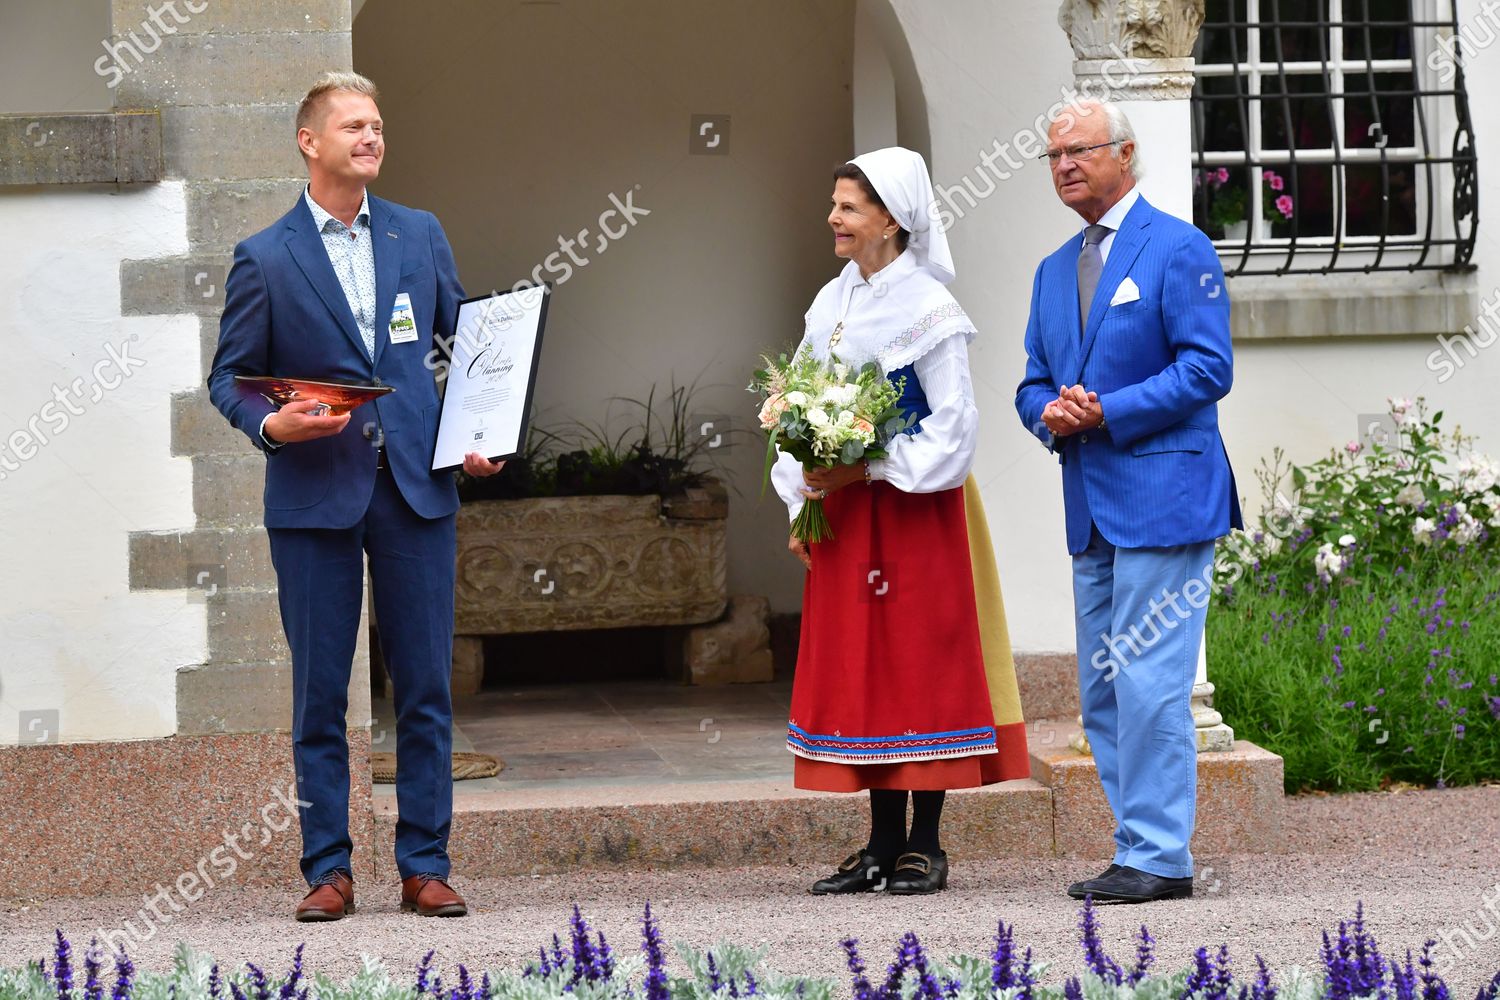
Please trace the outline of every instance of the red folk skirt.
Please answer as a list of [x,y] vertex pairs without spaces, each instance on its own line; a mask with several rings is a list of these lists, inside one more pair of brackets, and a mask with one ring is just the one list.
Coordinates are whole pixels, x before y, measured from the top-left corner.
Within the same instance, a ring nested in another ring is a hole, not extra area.
[[869,788],[931,790],[975,787],[1030,775],[1025,735],[991,543],[973,477],[963,487],[929,494],[906,493],[882,482],[839,489],[823,501],[834,538],[810,545],[812,566],[805,583],[801,637],[788,732],[788,748],[795,756],[795,787],[829,791],[856,791]]

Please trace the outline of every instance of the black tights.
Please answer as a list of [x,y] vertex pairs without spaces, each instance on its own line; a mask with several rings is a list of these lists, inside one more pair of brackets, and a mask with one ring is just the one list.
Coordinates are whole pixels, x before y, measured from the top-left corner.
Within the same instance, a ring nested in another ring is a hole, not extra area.
[[933,855],[940,854],[939,827],[945,791],[914,791],[910,793],[913,805],[912,823],[909,836],[906,829],[907,790],[870,789],[871,833],[867,850],[879,857],[891,857],[907,851]]

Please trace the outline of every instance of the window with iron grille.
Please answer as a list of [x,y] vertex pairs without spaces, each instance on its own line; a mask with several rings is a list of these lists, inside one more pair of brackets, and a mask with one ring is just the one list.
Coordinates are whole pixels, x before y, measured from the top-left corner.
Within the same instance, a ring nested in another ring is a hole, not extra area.
[[1457,21],[1456,0],[1209,0],[1195,52],[1197,63],[1192,108],[1196,224],[1214,239],[1228,274],[1275,274],[1469,269],[1477,223],[1476,160],[1459,47],[1464,36]]

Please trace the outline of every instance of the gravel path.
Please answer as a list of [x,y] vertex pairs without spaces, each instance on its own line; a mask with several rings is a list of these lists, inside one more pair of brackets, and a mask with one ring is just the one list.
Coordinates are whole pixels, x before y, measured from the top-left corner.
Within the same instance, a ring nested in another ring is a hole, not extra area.
[[[1062,886],[1103,866],[1098,860],[965,860],[960,845],[948,844],[955,866],[949,890],[934,897],[810,897],[802,889],[837,858],[760,868],[584,873],[573,875],[455,880],[472,906],[468,920],[423,920],[398,912],[396,887],[359,885],[359,914],[331,925],[296,925],[289,917],[294,895],[279,891],[223,889],[209,894],[132,953],[140,967],[164,968],[179,938],[221,958],[284,967],[296,943],[306,941],[308,965],[342,978],[354,970],[361,952],[382,957],[404,979],[426,949],[434,947],[445,970],[463,960],[471,969],[515,967],[555,930],[562,931],[573,901],[619,950],[637,947],[641,904],[650,899],[668,941],[704,946],[720,938],[770,946],[770,964],[779,971],[831,977],[847,992],[838,940],[847,933],[860,938],[868,966],[882,970],[899,935],[912,928],[937,955],[986,952],[997,918],[1016,925],[1018,938],[1052,966],[1048,982],[1078,971],[1077,905],[1063,895]],[[1447,956],[1459,950],[1448,978],[1456,1000],[1467,1000],[1500,966],[1500,919],[1484,910],[1484,898],[1500,898],[1500,787],[1289,799],[1286,816],[1287,854],[1199,859],[1199,896],[1187,901],[1102,909],[1106,944],[1122,962],[1132,954],[1131,934],[1144,921],[1158,941],[1159,970],[1184,967],[1196,946],[1228,943],[1241,969],[1259,952],[1276,968],[1289,964],[1316,966],[1321,933],[1364,901],[1368,922],[1388,955],[1420,950],[1423,938],[1448,934]],[[0,903],[0,965],[16,965],[48,953],[52,929],[59,926],[80,945],[96,928],[117,926],[142,904],[134,897]],[[1466,945],[1459,934],[1467,923],[1489,938]]]

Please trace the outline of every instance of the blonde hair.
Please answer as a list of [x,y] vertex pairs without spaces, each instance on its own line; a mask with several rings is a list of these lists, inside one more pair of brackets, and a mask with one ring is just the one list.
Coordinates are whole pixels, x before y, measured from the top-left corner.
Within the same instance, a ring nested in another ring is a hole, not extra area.
[[360,74],[346,71],[329,71],[320,75],[299,104],[295,121],[295,129],[298,133],[303,128],[313,128],[312,121],[326,111],[327,98],[332,94],[342,92],[362,94],[374,101],[379,99],[378,89],[372,81]]

